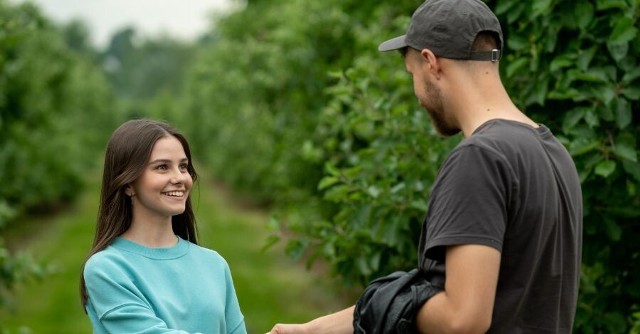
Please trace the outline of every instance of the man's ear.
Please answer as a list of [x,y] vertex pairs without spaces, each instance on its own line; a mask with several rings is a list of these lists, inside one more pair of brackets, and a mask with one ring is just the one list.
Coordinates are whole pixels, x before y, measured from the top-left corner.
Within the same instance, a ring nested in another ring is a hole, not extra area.
[[439,78],[440,67],[441,65],[438,58],[435,55],[430,49],[421,49],[420,54],[423,59],[427,64],[428,65],[424,65],[434,74]]

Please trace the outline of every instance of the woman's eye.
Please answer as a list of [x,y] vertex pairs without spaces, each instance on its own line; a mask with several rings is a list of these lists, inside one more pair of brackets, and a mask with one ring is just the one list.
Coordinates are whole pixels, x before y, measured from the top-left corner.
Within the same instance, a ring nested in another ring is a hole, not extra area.
[[181,170],[186,170],[184,171],[188,170],[188,164],[181,164],[180,167]]
[[156,169],[161,170],[167,170],[167,166],[165,165],[160,165],[156,167],[158,168]]

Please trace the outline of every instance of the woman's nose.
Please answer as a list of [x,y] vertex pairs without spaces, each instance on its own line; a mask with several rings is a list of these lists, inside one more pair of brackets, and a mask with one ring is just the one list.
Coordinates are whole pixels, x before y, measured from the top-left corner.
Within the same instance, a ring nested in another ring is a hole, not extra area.
[[190,177],[190,175],[179,168],[177,168],[173,170],[171,180],[169,180],[173,183],[181,183],[185,181],[187,177]]

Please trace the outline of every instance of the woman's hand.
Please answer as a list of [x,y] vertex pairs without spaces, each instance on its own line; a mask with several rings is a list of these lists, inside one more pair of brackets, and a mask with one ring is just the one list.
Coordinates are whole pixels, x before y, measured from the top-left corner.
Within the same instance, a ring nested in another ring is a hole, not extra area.
[[268,334],[307,334],[306,328],[304,324],[276,324],[271,330]]

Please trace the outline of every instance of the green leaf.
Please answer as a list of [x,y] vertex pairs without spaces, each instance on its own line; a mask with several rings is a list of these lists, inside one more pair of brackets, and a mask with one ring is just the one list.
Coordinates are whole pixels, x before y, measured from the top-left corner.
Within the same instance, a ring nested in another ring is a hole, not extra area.
[[369,186],[366,191],[371,197],[376,198],[378,197],[381,192],[378,187],[371,185],[373,186]]
[[390,193],[394,194],[406,188],[406,184],[403,182],[401,182],[399,183],[390,189]]
[[629,174],[635,178],[636,182],[640,182],[640,163],[636,162],[632,162],[628,160],[623,160],[623,167],[625,171],[625,172]]
[[615,223],[616,222],[610,219],[605,219],[605,230],[607,234],[612,241],[619,241],[621,237],[622,233],[622,230],[619,225]]
[[614,153],[619,157],[633,162],[637,162],[636,143],[636,139],[634,135],[627,132],[623,132],[618,135],[615,140],[614,145]]
[[[529,42],[524,36],[520,35],[512,35],[508,37],[507,44],[511,50],[517,51],[520,50],[525,50],[529,48]],[[523,58],[525,57],[520,57],[515,61],[522,60],[527,60]]]
[[339,178],[337,177],[332,176],[328,176],[323,178],[322,178],[318,185],[318,190],[323,190],[339,182]]
[[634,26],[635,21],[633,19],[626,17],[618,17],[615,24],[614,28],[610,36],[608,41],[613,44],[618,44],[627,43],[633,40],[636,36],[638,32],[638,28]]
[[334,165],[330,163],[326,163],[325,166],[326,171],[331,175],[335,176],[339,176],[340,174],[340,173],[339,169],[334,166]]
[[568,149],[573,157],[576,157],[589,152],[597,149],[600,147],[600,143],[598,141],[585,138],[580,138],[572,142],[571,142]]
[[624,88],[621,92],[623,96],[627,97],[628,99],[633,100],[635,101],[640,100],[640,87],[636,86],[632,86],[634,87],[628,87]]
[[272,216],[270,216],[268,220],[266,225],[268,230],[274,232],[279,232],[282,224],[280,222],[276,217]]
[[515,1],[502,1],[497,4],[497,5],[494,10],[495,14],[497,15],[501,15],[510,11],[513,7],[515,5],[519,4],[519,2]]
[[281,239],[279,236],[273,235],[269,235],[271,236],[268,236],[264,242],[264,243],[261,248],[261,251],[264,252],[266,251],[273,246],[278,243]]
[[564,133],[569,132],[569,129],[573,128],[583,117],[585,113],[583,109],[575,109],[566,113],[566,114],[563,120],[562,126]]
[[551,62],[549,66],[549,70],[552,72],[555,72],[562,68],[572,66],[575,62],[575,55],[571,54],[564,54],[554,58]]
[[595,170],[595,174],[599,175],[605,178],[606,178],[610,175],[615,171],[616,165],[615,161],[611,160],[606,160],[597,164]]
[[540,105],[544,105],[545,98],[548,91],[548,87],[549,79],[547,78],[542,78],[538,80],[537,79],[536,86],[534,92],[530,97],[529,101],[538,103]]
[[597,0],[596,5],[597,10],[600,11],[616,8],[626,10],[624,9],[628,9],[628,6],[624,0]]
[[619,157],[633,162],[637,162],[637,153],[634,147],[631,146],[625,143],[617,143],[614,149],[614,153]]
[[579,90],[570,88],[561,89],[557,88],[548,93],[547,97],[548,99],[563,100],[572,100],[576,101],[585,99],[583,95]]
[[356,258],[356,265],[361,274],[368,275],[371,273],[371,269],[369,266],[368,259],[370,258],[366,257],[361,257],[363,256]]
[[341,184],[328,188],[324,196],[325,199],[332,201],[336,201],[338,202],[344,199],[351,191],[351,189],[347,186],[343,184]]
[[627,42],[618,43],[609,41],[606,45],[612,57],[618,62],[619,62],[627,56],[629,48],[629,43]]
[[525,67],[528,61],[529,60],[523,57],[522,57],[508,64],[508,65],[506,69],[506,76],[509,78],[513,77],[515,73],[519,72],[521,69]]
[[598,85],[594,85],[589,88],[590,93],[603,103],[605,105],[609,105],[609,104],[614,98],[616,96],[615,87],[610,86]]
[[630,83],[634,80],[640,77],[640,67],[635,67],[635,68],[631,70],[626,72],[623,76],[621,81],[626,84]]
[[302,256],[304,253],[306,249],[306,245],[303,241],[299,240],[290,240],[287,244],[285,248],[285,253],[289,256],[295,260],[299,260]]
[[608,108],[603,105],[599,105],[597,108],[597,111],[600,118],[608,122],[614,121],[614,115],[613,111],[609,108]]
[[632,112],[630,103],[625,99],[619,97],[612,102],[615,107],[614,111],[615,113],[616,123],[619,129],[623,129],[627,127],[631,123],[632,117]]
[[530,2],[532,3],[532,8],[531,17],[534,18],[545,13],[550,11],[552,0],[538,0]]
[[631,180],[627,180],[626,184],[627,188],[627,194],[630,196],[634,196],[637,194],[637,190],[636,183]]
[[594,8],[592,4],[588,2],[581,2],[575,5],[575,17],[577,25],[580,29],[585,30],[588,26],[593,20],[594,14]]
[[548,35],[547,38],[542,39],[541,43],[543,47],[544,52],[549,53],[553,53],[555,49],[557,43],[558,37],[560,31],[563,27],[559,22],[555,21],[551,21],[547,27],[547,31]]
[[589,127],[593,128],[597,127],[600,123],[600,119],[598,118],[597,114],[594,109],[595,108],[590,108],[585,111],[585,115],[584,117],[585,121],[589,126]]
[[523,2],[519,1],[517,5],[507,13],[507,22],[510,24],[521,18],[521,16],[525,13],[526,7],[527,7],[525,2]]
[[602,68],[591,68],[584,72],[578,72],[574,73],[575,79],[576,80],[597,83],[608,83],[609,79],[606,71]]
[[597,45],[592,47],[588,49],[578,51],[578,56],[576,61],[577,67],[583,71],[587,70],[589,65],[594,57],[598,49],[599,49]]
[[373,271],[377,271],[380,267],[382,252],[380,251],[376,251],[375,253],[370,255],[369,260],[369,266],[372,270]]

